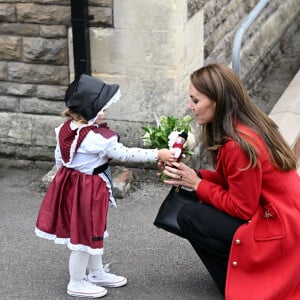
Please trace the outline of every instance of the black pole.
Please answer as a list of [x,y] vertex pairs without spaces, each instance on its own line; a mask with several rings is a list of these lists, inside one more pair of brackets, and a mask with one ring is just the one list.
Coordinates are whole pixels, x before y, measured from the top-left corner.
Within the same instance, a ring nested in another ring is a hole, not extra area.
[[71,8],[71,19],[73,39],[73,50],[74,64],[75,78],[78,78],[82,73],[90,75],[91,73],[90,49],[89,30],[89,22],[90,18],[88,14],[88,0],[70,0]]

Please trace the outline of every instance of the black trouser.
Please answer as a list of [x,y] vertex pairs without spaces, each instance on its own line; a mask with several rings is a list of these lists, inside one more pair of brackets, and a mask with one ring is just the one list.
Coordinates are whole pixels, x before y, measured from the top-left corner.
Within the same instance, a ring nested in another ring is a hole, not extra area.
[[245,221],[235,218],[211,206],[201,203],[191,203],[183,206],[178,216],[178,222],[183,233],[189,241],[211,275],[223,295],[225,294],[226,275],[230,249],[233,236],[238,227],[244,223]]

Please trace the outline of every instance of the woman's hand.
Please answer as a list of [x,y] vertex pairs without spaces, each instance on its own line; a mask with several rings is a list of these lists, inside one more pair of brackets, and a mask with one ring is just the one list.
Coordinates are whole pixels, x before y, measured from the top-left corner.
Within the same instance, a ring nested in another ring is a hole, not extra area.
[[172,165],[166,165],[165,164],[163,173],[170,178],[166,180],[164,180],[164,183],[171,185],[180,186],[182,186],[190,189],[197,190],[198,184],[200,183],[201,179],[194,170],[183,163],[173,162]]

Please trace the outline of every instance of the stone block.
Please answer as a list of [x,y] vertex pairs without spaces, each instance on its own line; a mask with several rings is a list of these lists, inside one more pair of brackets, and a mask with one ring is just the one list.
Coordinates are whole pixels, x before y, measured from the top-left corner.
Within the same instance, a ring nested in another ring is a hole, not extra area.
[[[184,28],[187,18],[187,5],[186,1],[178,0],[170,0],[166,1],[156,0],[145,1],[133,0],[114,0],[114,5],[113,9],[114,17],[114,28],[119,29],[141,30],[156,31],[165,31],[174,32],[178,28]],[[125,10],[127,14],[123,14]],[[168,17],[161,17],[166,16]]]
[[68,85],[69,71],[67,66],[57,66],[41,64],[28,64],[16,62],[8,62],[8,80],[14,82],[29,83],[34,84],[32,83],[49,84]]
[[89,0],[88,2],[90,7],[91,6],[99,6],[108,7],[112,7],[112,4],[113,0]]
[[63,121],[63,118],[61,117],[37,115],[14,113],[0,112],[0,125],[2,129],[0,132],[0,143],[8,143],[14,145],[26,145],[36,147],[54,147],[56,143],[54,129],[56,127]]
[[8,76],[7,63],[8,62],[0,62],[0,80],[6,80]]
[[0,59],[3,60],[16,60],[21,58],[21,48],[22,38],[18,37],[2,36],[0,36]]
[[[0,110],[5,111],[14,111],[18,110],[19,106],[19,99],[16,97],[6,96],[2,95],[4,96],[0,96]],[[1,85],[1,88],[3,88],[3,82]],[[5,88],[7,88],[6,86]]]
[[12,23],[0,23],[0,32],[7,35],[24,36],[39,36],[40,28],[40,26],[36,24],[13,23]]
[[60,116],[32,115],[32,130],[31,134],[32,138],[32,145],[37,146],[49,147],[53,149],[56,146],[55,128],[65,121],[64,117]]
[[24,37],[23,40],[23,61],[28,62],[43,63],[59,65],[67,65],[68,60],[67,45],[67,40],[63,39],[55,39],[35,38]]
[[37,88],[37,94],[36,94],[38,98],[56,100],[62,101],[64,100],[65,92],[67,88],[67,86],[62,86],[58,85],[54,86],[48,85],[38,85]]
[[[190,73],[203,64],[203,11],[198,12],[191,18],[187,20],[187,2],[179,0],[161,1],[115,0],[114,5],[114,28],[101,29],[97,28],[90,28],[92,71],[94,76],[99,77],[110,83],[118,83],[121,88],[122,98],[118,103],[110,107],[108,117],[117,128],[127,145],[141,145],[141,127],[148,123],[154,122],[153,110],[158,115],[173,115],[181,118],[187,111],[188,90],[189,78]],[[122,13],[126,6],[126,15]],[[168,17],[162,19],[162,14]]]
[[300,131],[299,127],[294,125],[296,124],[300,124],[300,116],[299,114],[295,114],[291,112],[273,113],[271,112],[269,116],[272,118],[279,127],[281,133],[287,141],[289,145],[293,148],[294,148],[295,144],[297,141],[297,137]]
[[[294,85],[296,86],[289,85],[289,87],[284,93],[272,110],[272,113],[290,112],[293,113],[300,115],[300,98],[299,91],[300,83],[298,86]],[[300,122],[299,124],[299,129],[300,127]]]
[[54,178],[56,174],[57,170],[56,166],[54,165],[43,177],[41,181],[42,181],[43,187],[46,190],[49,186],[51,182]]
[[0,6],[0,22],[12,22],[16,21],[15,6],[10,4],[11,3],[1,3]]
[[[111,167],[113,183],[114,189],[113,190],[115,198],[120,199],[125,198],[132,188],[132,185],[134,181],[134,175],[132,171],[124,167],[118,166],[114,166],[116,167]],[[45,191],[55,176],[57,171],[55,164],[50,171],[42,178],[42,184],[41,186]]]
[[23,96],[35,96],[36,94],[36,89],[37,91],[36,85],[28,84],[11,83],[7,83],[8,85],[6,92],[8,95]]
[[[115,82],[119,83],[122,95],[120,101],[110,107],[108,111],[108,117],[114,119],[119,119],[131,122],[140,122],[153,120],[152,112],[155,111],[159,114],[173,112],[174,108],[171,108],[167,100],[173,95],[176,83],[174,78],[155,77],[147,78],[142,77],[138,78],[134,76],[128,76],[124,82],[121,77],[115,76]],[[173,99],[175,106],[179,99]],[[104,80],[107,79],[103,75]]]
[[[63,5],[67,6],[70,5],[70,1],[68,0],[34,0],[36,1],[29,0],[32,2],[41,3],[45,5],[45,4],[50,5],[48,4],[57,5]],[[20,1],[18,0],[18,2],[29,2],[26,0]]]
[[[186,44],[187,52],[186,54],[187,60],[192,61],[195,57],[198,62],[192,64],[193,66],[193,70],[198,63],[199,67],[203,65],[203,57],[204,59],[203,47],[202,45],[204,36],[203,25],[204,20],[203,19],[203,10],[202,10],[197,13],[191,18],[189,20],[187,24],[187,37]],[[188,74],[192,72],[189,68],[187,71]]]
[[269,117],[275,121],[279,128],[282,134],[292,148],[298,153],[299,149],[300,123],[300,97],[299,93],[300,83],[300,69],[291,82],[269,114]]
[[64,110],[65,106],[64,102],[62,101],[51,101],[43,99],[25,97],[27,98],[21,98],[20,101],[19,108],[21,112],[27,113],[38,114],[59,115]]
[[67,37],[67,27],[62,25],[40,25],[40,35],[41,37],[52,38],[62,38]]
[[112,167],[113,187],[114,195],[116,198],[125,198],[131,189],[134,181],[134,176],[133,172],[128,169],[124,167],[118,166],[114,167]]
[[93,17],[93,18],[90,22],[90,26],[95,26],[100,25],[111,26],[113,25],[112,8],[110,7],[94,7],[90,6],[89,9],[89,15],[92,15]]
[[93,63],[93,69],[96,73],[101,72],[98,67],[98,63],[111,63],[123,65],[128,65],[137,64],[141,66],[146,65],[166,66],[170,65],[172,66],[178,64],[183,55],[183,41],[177,40],[176,39],[175,33],[163,31],[147,31],[120,30],[108,28],[104,29],[95,28],[91,28],[90,32],[91,52],[91,56]]
[[69,6],[55,5],[49,5],[30,3],[19,3],[16,5],[17,13],[17,18],[20,23],[34,23],[39,24],[60,25],[69,25],[71,18],[71,11]]
[[0,125],[1,129],[0,134],[0,142],[3,143],[21,144],[30,145],[32,141],[31,139],[32,129],[32,121],[31,116],[27,115],[23,115],[18,113],[12,113],[0,112]]

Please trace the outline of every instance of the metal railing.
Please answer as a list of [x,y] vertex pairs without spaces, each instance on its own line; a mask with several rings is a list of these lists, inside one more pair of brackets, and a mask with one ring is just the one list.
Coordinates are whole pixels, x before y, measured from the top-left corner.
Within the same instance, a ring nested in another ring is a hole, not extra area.
[[232,67],[235,73],[240,77],[240,52],[243,35],[258,16],[267,4],[268,4],[269,0],[260,0],[256,5],[251,11],[247,17],[243,22],[236,32],[234,38],[232,54]]

